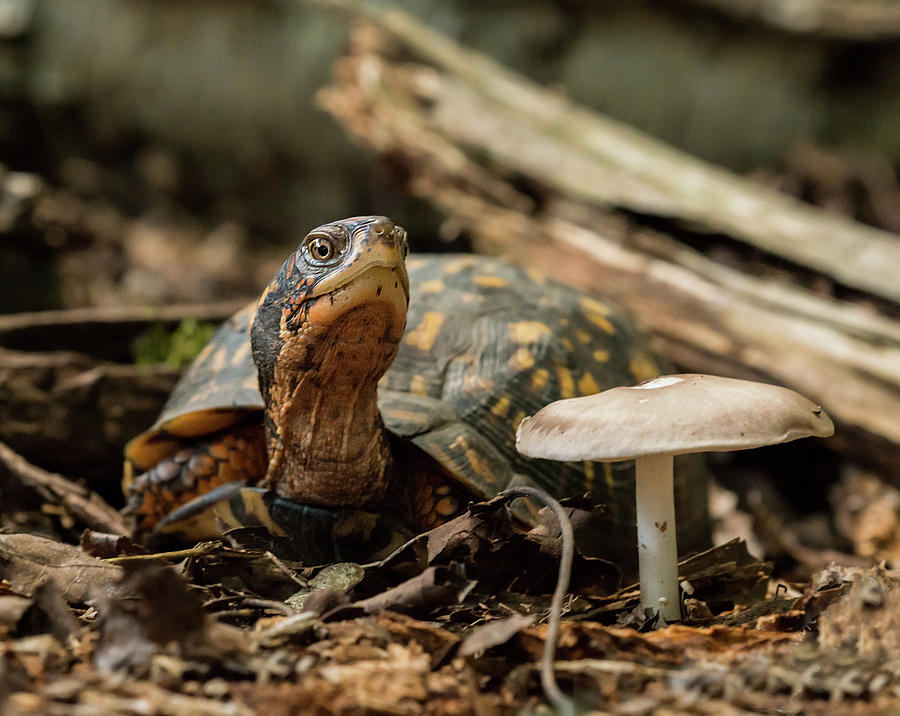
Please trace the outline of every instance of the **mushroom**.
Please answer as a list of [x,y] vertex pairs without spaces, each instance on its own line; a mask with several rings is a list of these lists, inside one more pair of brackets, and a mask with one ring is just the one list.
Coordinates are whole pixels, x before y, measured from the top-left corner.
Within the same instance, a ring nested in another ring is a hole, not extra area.
[[827,437],[835,432],[832,421],[821,408],[791,389],[749,381],[701,374],[664,375],[632,387],[616,387],[596,395],[555,401],[523,421],[518,428],[516,446],[520,453],[530,457],[567,461],[590,460],[608,462],[635,459],[638,551],[642,606],[659,612],[662,623],[680,619],[673,479],[673,456],[686,453],[748,449],[812,436]]

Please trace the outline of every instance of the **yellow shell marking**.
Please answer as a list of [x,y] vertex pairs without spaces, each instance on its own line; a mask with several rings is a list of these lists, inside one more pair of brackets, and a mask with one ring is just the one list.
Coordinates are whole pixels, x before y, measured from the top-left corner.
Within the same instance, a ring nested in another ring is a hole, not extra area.
[[239,410],[212,410],[194,411],[170,418],[160,426],[160,430],[182,437],[196,437],[219,431],[234,424],[242,415]]
[[552,335],[552,330],[545,323],[538,321],[519,321],[521,322],[510,323],[508,327],[510,336],[513,342],[520,344],[529,344],[538,342],[542,336]]
[[239,367],[250,354],[251,346],[250,341],[245,341],[236,349],[231,358],[231,365],[234,367]]
[[556,369],[560,387],[560,393],[563,398],[570,398],[575,397],[575,384],[570,370],[563,366],[557,366]]
[[589,311],[585,313],[587,319],[609,335],[615,335],[615,328],[609,320],[603,315],[599,313]]
[[592,341],[591,336],[586,330],[579,328],[575,330],[575,335],[578,341],[583,344],[588,344]]
[[498,480],[487,464],[476,451],[469,446],[467,441],[464,436],[459,436],[451,445],[452,449],[464,452],[467,461],[475,473],[484,479],[489,483],[496,483]]
[[123,482],[123,486],[127,486],[134,477],[147,470],[176,451],[181,443],[176,437],[170,440],[157,438],[151,441],[140,435],[131,441],[126,448],[128,455]]
[[408,331],[405,340],[407,344],[427,352],[432,349],[441,327],[446,318],[444,314],[436,312],[426,312],[421,322],[415,329]]
[[210,372],[217,373],[222,372],[229,361],[229,354],[227,349],[223,347],[216,350],[211,359],[210,366]]
[[585,312],[586,318],[610,335],[615,335],[615,328],[606,317],[611,313],[610,308],[605,304],[595,299],[583,295],[578,301]]
[[550,375],[548,369],[540,368],[535,370],[532,376],[531,386],[535,390],[539,390],[544,388],[548,384]]
[[592,489],[595,477],[595,473],[594,462],[590,461],[584,461],[583,464],[584,471],[586,484],[587,488]]
[[600,387],[589,372],[585,372],[583,376],[578,381],[577,385],[581,395],[583,396],[590,395],[600,392]]
[[567,351],[574,352],[574,345],[571,340],[565,337],[560,337],[560,341]]
[[463,391],[477,393],[477,392],[488,393],[493,389],[492,381],[479,375],[466,375],[463,380]]
[[[286,532],[271,519],[268,508],[265,504],[261,494],[255,491],[249,490],[242,490],[240,496],[243,503],[245,512],[256,516],[271,534],[281,536],[285,536]],[[223,515],[219,515],[227,524],[231,524],[227,518]],[[240,521],[235,519],[233,524],[240,525]],[[218,504],[217,511],[221,510],[222,506]]]
[[513,369],[517,371],[524,371],[533,367],[535,363],[535,359],[532,352],[525,348],[518,348],[510,359],[510,364]]
[[498,399],[497,401],[491,409],[492,414],[501,418],[506,417],[509,411],[511,404],[510,399],[505,396]]
[[490,468],[487,462],[483,460],[480,454],[473,449],[470,448],[465,451],[466,458],[474,471],[477,474],[490,484],[495,484],[498,482],[497,478]]
[[659,375],[659,368],[651,358],[646,355],[641,353],[636,353],[631,359],[629,365],[630,371],[637,381],[640,382],[654,378]]
[[427,384],[425,377],[421,375],[417,374],[411,380],[409,389],[411,393],[421,395],[428,395]]
[[442,272],[446,274],[455,274],[473,265],[476,260],[474,257],[464,257],[447,263],[442,267]]
[[473,281],[476,285],[487,288],[496,287],[505,287],[509,284],[508,280],[502,277],[489,275],[477,275],[473,277]]
[[610,354],[608,350],[596,349],[593,353],[594,360],[600,363],[604,363],[609,360]]
[[382,410],[383,416],[388,416],[394,420],[398,421],[418,423],[428,422],[427,421],[429,417],[426,413],[400,409],[392,408],[390,409]]
[[204,347],[197,356],[194,361],[197,364],[204,363],[210,355],[214,349],[214,343],[209,341]]
[[445,289],[445,282],[440,279],[432,279],[421,284],[419,288],[423,294],[428,294],[439,293]]
[[610,308],[602,302],[588,296],[580,296],[579,302],[584,311],[598,313],[606,315],[610,314]]

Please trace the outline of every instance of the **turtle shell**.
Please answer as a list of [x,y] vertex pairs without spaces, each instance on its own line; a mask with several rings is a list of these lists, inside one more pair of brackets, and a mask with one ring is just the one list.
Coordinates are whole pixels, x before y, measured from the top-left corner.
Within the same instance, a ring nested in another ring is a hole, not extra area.
[[167,401],[157,420],[148,430],[132,439],[126,446],[123,487],[127,488],[133,479],[177,451],[186,440],[211,434],[248,420],[261,420],[264,404],[259,390],[256,371],[250,352],[249,325],[256,307],[255,303],[243,308],[222,324],[212,338],[184,373]]
[[[407,328],[397,356],[379,384],[378,402],[386,428],[399,439],[411,441],[440,463],[472,497],[489,497],[514,484],[533,484],[559,497],[591,491],[597,500],[613,504],[633,504],[633,481],[629,479],[630,467],[589,462],[568,464],[524,458],[515,451],[515,431],[522,419],[557,399],[592,394],[620,384],[632,384],[658,375],[658,366],[636,333],[614,308],[565,286],[499,260],[472,255],[435,255],[407,260],[411,291]],[[250,352],[248,325],[255,306],[248,306],[225,323],[183,376],[155,424],[126,447],[126,481],[175,451],[186,438],[206,435],[246,420],[261,419],[263,405]],[[615,522],[633,520],[633,509],[611,512]]]

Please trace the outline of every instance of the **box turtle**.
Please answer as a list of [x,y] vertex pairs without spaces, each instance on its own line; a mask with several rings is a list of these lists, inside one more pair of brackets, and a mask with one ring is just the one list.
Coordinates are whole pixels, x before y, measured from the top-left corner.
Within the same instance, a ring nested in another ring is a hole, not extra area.
[[[518,422],[554,400],[597,392],[619,384],[631,384],[658,375],[657,365],[631,326],[605,303],[497,259],[473,255],[429,255],[407,259],[406,232],[385,217],[356,217],[321,226],[307,235],[254,305],[228,319],[185,373],[156,423],[126,446],[124,488],[138,533],[173,534],[197,540],[224,526],[264,524],[273,534],[297,533],[315,541],[317,530],[343,512],[389,513],[414,530],[429,528],[456,515],[473,499],[489,498],[512,484],[532,484],[560,498],[588,492],[607,507],[607,532],[634,546],[634,488],[632,467],[589,462],[568,464],[524,458],[513,448]],[[687,471],[676,488],[685,534],[678,538],[685,549],[702,546],[706,533],[705,492],[701,471]]]

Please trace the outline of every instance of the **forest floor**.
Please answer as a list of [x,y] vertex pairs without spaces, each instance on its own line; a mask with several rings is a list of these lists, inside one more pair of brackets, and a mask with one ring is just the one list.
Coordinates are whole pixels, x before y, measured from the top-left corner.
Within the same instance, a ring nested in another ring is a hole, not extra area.
[[[36,278],[52,269],[56,311],[0,315],[0,486],[3,502],[0,541],[0,697],[4,713],[66,714],[505,713],[548,710],[538,672],[560,555],[559,533],[551,521],[530,530],[515,523],[501,503],[475,504],[465,515],[379,562],[300,566],[257,535],[235,534],[179,552],[151,555],[122,535],[118,481],[122,444],[152,422],[187,356],[210,335],[203,327],[222,319],[264,285],[280,261],[281,249],[250,240],[248,227],[233,221],[210,222],[169,204],[166,196],[180,170],[178,162],[164,151],[145,151],[123,174],[87,160],[71,161],[52,179],[13,171],[1,175],[0,224],[12,284],[43,290]],[[900,492],[837,453],[773,451],[810,470],[805,487],[788,489],[768,475],[768,458],[710,464],[717,481],[710,490],[715,548],[682,563],[685,621],[660,629],[640,610],[637,587],[615,565],[577,555],[555,656],[555,677],[580,712],[631,714],[897,713],[900,699],[900,575],[887,567],[896,560]],[[799,153],[795,165],[768,180],[825,203],[849,202],[860,193],[821,188]],[[118,208],[108,189],[123,180],[141,185],[154,199],[136,213]],[[574,519],[597,508],[578,500],[567,506]],[[851,213],[873,206],[864,191]],[[816,495],[809,486],[823,474],[828,485]],[[37,299],[20,302],[22,309],[46,307]],[[146,309],[146,304],[172,304],[173,310]]]

